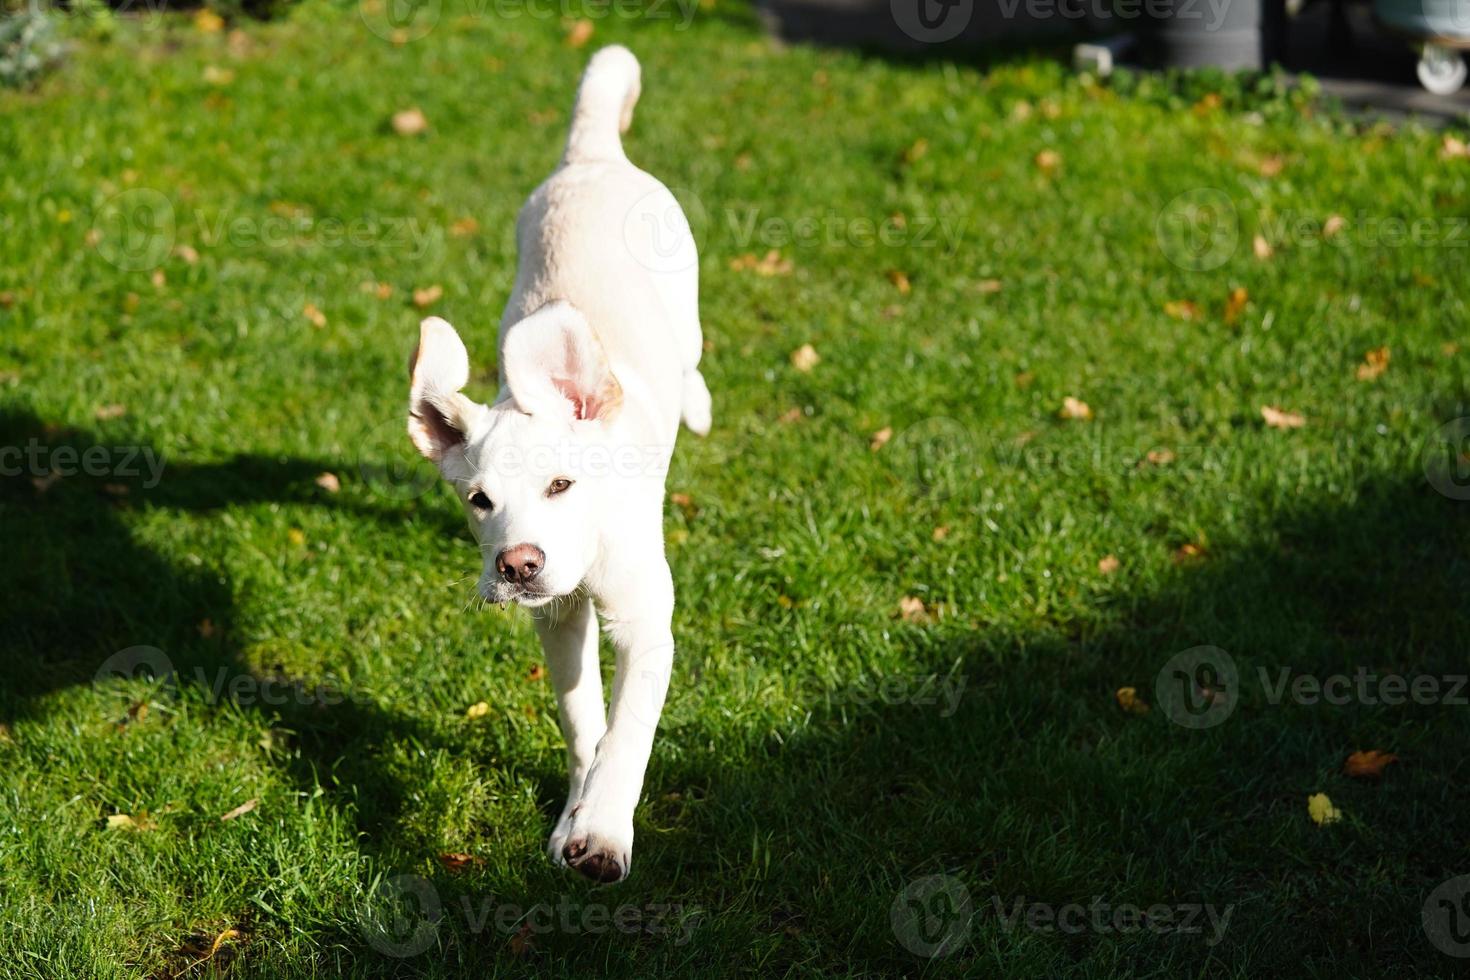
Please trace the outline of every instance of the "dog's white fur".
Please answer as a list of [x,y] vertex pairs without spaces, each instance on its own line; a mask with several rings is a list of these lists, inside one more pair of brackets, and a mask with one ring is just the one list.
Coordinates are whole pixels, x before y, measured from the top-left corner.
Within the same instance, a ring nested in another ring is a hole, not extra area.
[[[681,417],[691,430],[704,435],[710,427],[710,396],[697,367],[703,347],[697,308],[697,264],[687,220],[667,187],[629,162],[620,143],[640,91],[640,66],[629,50],[614,45],[594,55],[579,87],[566,151],[558,168],[531,195],[518,217],[518,275],[500,325],[500,391],[493,405],[480,405],[461,393],[469,378],[469,355],[453,327],[437,317],[424,320],[411,364],[409,436],[457,490],[484,555],[480,594],[494,602],[515,601],[530,608],[553,677],[569,762],[569,798],[548,843],[551,857],[601,881],[618,881],[630,871],[634,813],[671,672],[673,588],[661,536],[664,478]],[[497,564],[503,551],[526,543],[545,555],[531,584],[506,580]],[[598,614],[616,650],[616,675],[605,715],[598,654]]]

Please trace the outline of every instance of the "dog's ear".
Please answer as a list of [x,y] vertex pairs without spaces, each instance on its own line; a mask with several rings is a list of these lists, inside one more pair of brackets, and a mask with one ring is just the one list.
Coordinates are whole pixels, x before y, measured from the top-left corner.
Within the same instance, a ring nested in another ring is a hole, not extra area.
[[501,361],[507,386],[518,407],[525,413],[567,420],[609,420],[615,415],[622,403],[622,388],[607,363],[606,354],[583,316],[566,302],[553,302],[507,328],[504,336]]
[[433,317],[421,321],[419,341],[409,360],[411,387],[408,426],[409,437],[421,454],[437,463],[448,453],[463,446],[473,423],[483,407],[460,393],[469,379],[469,361],[465,346],[452,326],[441,318]]

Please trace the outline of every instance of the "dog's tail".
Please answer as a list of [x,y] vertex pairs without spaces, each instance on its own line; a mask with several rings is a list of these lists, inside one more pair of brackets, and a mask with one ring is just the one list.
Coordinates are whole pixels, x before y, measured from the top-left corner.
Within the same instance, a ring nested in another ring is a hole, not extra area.
[[619,44],[601,48],[593,57],[583,75],[577,94],[564,160],[568,163],[604,159],[625,159],[620,137],[631,125],[633,110],[640,93],[640,66],[632,52]]

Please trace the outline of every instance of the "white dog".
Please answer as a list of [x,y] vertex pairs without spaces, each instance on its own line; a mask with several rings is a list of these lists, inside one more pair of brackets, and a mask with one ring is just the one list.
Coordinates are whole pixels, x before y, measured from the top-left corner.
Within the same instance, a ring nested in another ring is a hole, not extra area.
[[[697,368],[703,345],[697,309],[697,262],[687,220],[667,187],[629,162],[620,143],[640,91],[639,63],[625,47],[608,47],[594,55],[579,87],[565,153],[558,168],[530,197],[517,219],[518,274],[500,326],[499,394],[491,406],[476,403],[460,392],[470,378],[467,350],[450,324],[438,318],[425,319],[411,363],[410,438],[456,489],[484,555],[479,591],[487,600],[530,608],[553,678],[569,757],[569,798],[548,843],[551,858],[602,882],[620,881],[630,871],[633,819],[671,671],[673,588],[661,534],[664,479],[680,420],[701,436],[710,427],[710,394]],[[608,709],[604,714],[598,647],[598,612],[616,650],[616,672]]]

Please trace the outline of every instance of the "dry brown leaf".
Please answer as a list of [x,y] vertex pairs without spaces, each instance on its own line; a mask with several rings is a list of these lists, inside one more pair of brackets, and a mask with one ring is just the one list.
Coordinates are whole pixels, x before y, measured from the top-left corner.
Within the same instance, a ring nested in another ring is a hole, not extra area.
[[1270,259],[1274,252],[1273,248],[1264,236],[1257,234],[1253,238],[1252,245],[1253,253],[1257,259],[1262,261]]
[[246,814],[254,810],[258,806],[259,798],[252,798],[227,812],[220,817],[220,822],[228,822]]
[[101,490],[106,494],[113,497],[124,497],[128,495],[130,491],[128,485],[115,482],[108,482],[101,485]]
[[391,122],[392,128],[400,136],[412,136],[422,134],[428,129],[429,125],[426,115],[417,107],[411,107],[392,114]]
[[1221,96],[1217,93],[1208,93],[1192,106],[1191,111],[1197,117],[1207,116],[1220,108],[1222,101]]
[[809,373],[822,359],[811,343],[806,343],[790,354],[790,361],[796,370],[803,373]]
[[889,280],[895,287],[901,295],[909,295],[911,291],[911,283],[906,273],[896,269],[892,269],[887,272],[887,276]]
[[926,607],[922,599],[914,596],[903,596],[899,603],[898,617],[905,622],[919,624],[926,624],[931,623],[933,619],[931,613]]
[[212,65],[205,65],[202,74],[202,79],[208,85],[220,87],[229,85],[235,80],[235,73],[233,69]]
[[481,701],[472,705],[466,709],[466,717],[470,719],[475,719],[483,717],[488,713],[489,707],[487,702]]
[[1146,715],[1151,707],[1139,696],[1136,687],[1127,686],[1118,689],[1114,694],[1119,707],[1125,712],[1136,716]]
[[566,43],[569,47],[576,48],[584,47],[593,36],[595,27],[592,21],[584,18],[573,22],[566,35]]
[[426,309],[438,301],[443,296],[443,289],[438,283],[426,287],[413,290],[412,298],[414,305],[420,309]]
[[1063,405],[1058,414],[1063,419],[1086,421],[1092,419],[1093,415],[1092,411],[1087,403],[1071,396],[1066,396],[1063,401]]
[[1443,139],[1440,152],[1441,159],[1447,160],[1456,158],[1465,159],[1470,159],[1470,144],[1455,137],[1447,134]]
[[1360,381],[1373,381],[1385,372],[1389,364],[1391,353],[1388,347],[1384,346],[1370,350],[1365,354],[1364,362],[1357,367],[1356,378]]
[[509,944],[512,955],[519,958],[526,956],[534,951],[534,938],[535,934],[530,923],[523,923],[516,933],[509,939]]
[[466,853],[445,853],[437,855],[437,859],[444,868],[451,873],[457,873],[471,866],[479,866],[485,863],[483,858]]
[[163,269],[155,269],[150,276],[150,283],[158,290],[163,290],[167,284],[167,276]]
[[1348,777],[1377,779],[1381,778],[1387,766],[1398,760],[1396,755],[1378,750],[1354,751],[1347,758],[1344,765],[1344,772]]
[[1120,561],[1115,555],[1109,554],[1098,561],[1097,567],[1099,572],[1104,575],[1111,575],[1117,572],[1120,567]]
[[199,263],[200,256],[197,250],[186,244],[175,246],[174,255],[187,264],[192,265]]
[[1227,324],[1234,324],[1250,299],[1248,292],[1244,287],[1234,287],[1227,298],[1224,310],[1224,319]]
[[975,287],[977,291],[983,294],[992,294],[1001,291],[1003,287],[1002,281],[997,279],[985,279],[977,282]]
[[778,417],[777,421],[782,424],[792,424],[802,419],[804,415],[803,410],[799,407],[792,407]]
[[1167,315],[1173,318],[1188,321],[1197,319],[1201,313],[1198,305],[1191,301],[1186,300],[1166,301],[1164,308]]
[[882,449],[891,439],[893,435],[893,428],[885,426],[873,434],[870,440],[870,451],[876,452]]
[[465,217],[454,222],[450,228],[450,235],[457,238],[469,237],[477,233],[479,229],[478,221],[472,217]]
[[927,139],[920,137],[902,152],[902,159],[905,164],[912,164],[926,155],[929,145]]
[[1333,238],[1346,228],[1346,220],[1343,216],[1336,214],[1332,214],[1324,221],[1322,229],[1322,234],[1324,238]]
[[145,831],[153,829],[157,826],[146,810],[135,814],[115,813],[105,817],[104,828],[108,830],[118,830]]
[[1172,558],[1176,564],[1183,564],[1203,559],[1207,554],[1207,550],[1199,544],[1187,542],[1174,551]]
[[101,230],[95,227],[88,229],[84,237],[84,243],[89,247],[96,247],[101,241],[103,237]]
[[782,259],[779,250],[773,249],[768,251],[764,257],[758,258],[749,252],[729,261],[732,271],[754,271],[758,274],[767,277],[787,275],[792,271],[793,266],[791,261]]
[[1036,154],[1034,161],[1035,166],[1045,175],[1050,176],[1058,170],[1062,162],[1062,158],[1057,151],[1050,149],[1044,149]]
[[31,483],[38,494],[43,495],[47,493],[55,483],[61,479],[61,475],[55,471],[51,471],[44,475],[31,477]]
[[0,309],[8,309],[12,307],[16,301],[16,294],[12,291],[0,291]]
[[1279,175],[1284,168],[1285,163],[1284,158],[1279,155],[1271,155],[1261,160],[1257,168],[1263,177],[1273,178]]
[[208,639],[213,637],[217,632],[218,628],[213,622],[211,618],[206,617],[197,625],[197,631],[202,638]]
[[1171,450],[1164,448],[1150,450],[1145,456],[1145,462],[1151,465],[1162,466],[1170,464],[1177,458],[1175,453]]
[[193,20],[196,29],[203,33],[218,33],[224,28],[224,22],[220,15],[205,6],[195,13]]
[[93,414],[98,421],[107,421],[116,419],[122,417],[127,414],[127,409],[125,405],[118,403],[109,403],[98,407]]
[[326,315],[314,304],[309,302],[303,307],[303,313],[307,320],[315,327],[319,329],[325,327],[327,323]]
[[334,473],[328,472],[323,472],[316,477],[314,482],[319,487],[330,493],[336,493],[340,491],[341,487],[340,480]]
[[1303,427],[1305,423],[1305,419],[1302,415],[1284,410],[1278,407],[1270,406],[1262,406],[1260,410],[1263,420],[1268,427],[1280,429],[1291,429]]
[[941,525],[934,528],[931,536],[933,541],[937,542],[941,542],[946,539],[950,532],[950,528],[945,525]]
[[536,682],[543,680],[546,675],[546,669],[543,664],[537,663],[532,665],[528,672],[528,680]]

